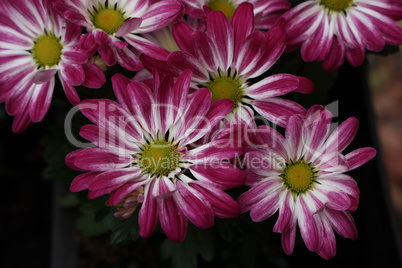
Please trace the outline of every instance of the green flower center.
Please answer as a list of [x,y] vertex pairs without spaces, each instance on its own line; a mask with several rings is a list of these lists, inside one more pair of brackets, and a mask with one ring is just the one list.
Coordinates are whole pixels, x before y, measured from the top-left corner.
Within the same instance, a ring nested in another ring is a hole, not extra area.
[[340,11],[344,11],[346,9],[352,4],[353,0],[320,0],[320,3],[329,9],[340,12]]
[[285,167],[281,176],[284,180],[284,183],[293,193],[298,194],[306,192],[308,190],[310,190],[315,181],[317,171],[310,165],[312,164],[307,163],[303,160],[297,160],[299,161],[287,163]]
[[224,14],[228,19],[229,20],[231,19],[236,9],[236,7],[231,1],[227,0],[212,0],[207,3],[207,6],[212,9],[210,10],[217,11],[222,11]]
[[51,67],[60,63],[62,52],[63,47],[60,41],[61,40],[52,34],[50,35],[44,35],[35,40],[34,45],[32,51],[32,55],[35,61],[39,67],[46,66]]
[[124,19],[123,13],[115,9],[108,9],[107,8],[96,11],[96,13],[93,17],[93,23],[96,28],[98,28],[111,35],[112,34],[116,33],[119,27],[125,22],[125,17]]
[[152,143],[147,144],[143,150],[140,154],[139,159],[139,164],[142,170],[146,173],[150,174],[155,177],[167,176],[178,167],[181,156],[181,154],[175,151],[178,147],[173,145],[169,142],[164,140],[160,140]]
[[215,101],[221,99],[230,99],[234,102],[234,106],[233,110],[238,107],[238,105],[241,100],[243,96],[243,93],[242,84],[237,80],[227,76],[223,76],[223,77],[216,78],[212,81],[208,83],[207,87],[212,93],[212,101]]

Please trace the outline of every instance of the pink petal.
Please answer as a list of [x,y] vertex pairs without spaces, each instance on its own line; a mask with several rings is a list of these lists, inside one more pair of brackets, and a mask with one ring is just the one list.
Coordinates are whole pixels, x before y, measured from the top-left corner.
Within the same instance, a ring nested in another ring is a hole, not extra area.
[[241,43],[235,58],[236,65],[236,69],[239,74],[243,74],[248,77],[248,72],[255,68],[256,65],[259,61],[263,55],[266,49],[265,43],[266,39],[265,35],[261,32],[254,32],[247,37],[243,43]]
[[82,113],[90,120],[99,126],[101,131],[100,132],[101,135],[109,135],[118,137],[117,141],[122,140],[120,141],[130,140],[133,142],[140,140],[143,137],[140,134],[141,130],[136,121],[130,113],[120,105],[115,102],[108,99],[98,99],[94,100],[85,100],[80,103],[79,107]]
[[288,74],[278,74],[269,76],[256,83],[251,85],[247,90],[247,95],[255,99],[262,99],[274,97],[286,94],[294,90],[298,87],[299,83],[298,78],[292,75]]
[[73,151],[66,155],[65,160],[65,165],[74,170],[85,171],[85,170],[77,168],[74,163],[75,162],[75,158],[82,149],[78,149],[78,150]]
[[[128,168],[118,169],[114,170],[110,170],[103,172],[97,176],[95,180],[90,184],[89,189],[93,191],[99,190],[105,188],[109,188],[113,187],[117,188],[123,185],[131,180],[138,178],[141,173],[141,169],[134,167],[130,167]],[[120,199],[116,204],[121,201]],[[115,205],[114,203],[111,205]]]
[[104,148],[92,147],[94,148],[86,148],[79,152],[75,159],[75,165],[79,168],[87,170],[96,171],[105,171],[111,169],[115,169],[122,168],[127,166],[131,163],[132,157],[128,155],[119,155],[112,151]]
[[41,85],[37,85],[33,91],[31,97],[29,109],[29,113],[30,117],[33,122],[39,122],[42,120],[49,109],[52,98],[55,83],[55,79],[51,79],[51,80]]
[[357,239],[358,233],[353,218],[349,212],[345,211],[337,211],[329,209],[326,209],[325,212],[326,216],[331,224],[332,228],[339,234],[343,237],[345,238],[349,238],[353,240]]
[[170,0],[166,0],[161,2],[155,3],[150,6],[146,14],[142,15],[143,21],[140,28],[142,32],[150,32],[165,26],[176,19],[178,17],[182,17],[184,10],[183,6],[180,1]]
[[340,125],[332,132],[330,136],[326,142],[327,152],[334,151],[342,152],[352,141],[357,133],[359,122],[356,118],[352,117],[350,117]]
[[299,82],[298,87],[293,91],[295,92],[307,94],[310,94],[314,92],[315,84],[314,86],[313,82],[308,79],[307,78],[298,76],[297,79],[298,77]]
[[131,18],[122,25],[119,28],[116,33],[116,36],[120,37],[128,34],[133,32],[139,28],[142,22],[142,19],[140,18]]
[[208,182],[218,186],[223,189],[228,189],[241,186],[243,185],[245,180],[245,176],[243,172],[235,166],[227,162],[221,162],[215,164],[209,164],[192,165],[190,168],[191,173],[199,180]]
[[[80,102],[80,99],[74,87],[70,83],[63,81],[63,78],[60,79],[60,80],[62,84],[63,88],[67,98],[71,103],[71,104],[76,105]],[[59,71],[59,77],[61,76]]]
[[293,226],[284,232],[282,234],[281,241],[282,247],[286,254],[290,255],[293,251],[295,242],[296,232],[296,225]]
[[320,156],[321,152],[321,147],[327,138],[330,130],[330,125],[332,121],[332,114],[322,106],[316,105],[310,108],[307,113],[305,121],[303,125],[302,136],[305,142],[304,147],[305,152],[306,150],[306,161],[309,162]]
[[298,202],[296,202],[296,207],[298,218],[298,223],[302,237],[307,247],[311,251],[315,251],[319,250],[320,246],[320,242],[319,231],[316,223],[313,217],[313,213],[310,209],[307,204],[308,201],[304,201],[304,195],[299,195]]
[[138,218],[139,227],[140,227],[139,233],[141,237],[145,237],[146,238],[150,237],[153,232],[154,231],[158,221],[158,216],[157,203],[155,199],[153,198],[152,193],[154,189],[155,181],[151,181],[150,183],[145,185],[144,192],[144,201],[141,206]]
[[82,34],[80,38],[79,44],[78,46],[81,50],[86,52],[88,56],[88,58],[92,56],[93,56],[97,49],[98,45],[95,41],[95,38],[93,34],[88,33],[86,34]]
[[174,199],[178,206],[186,217],[195,225],[199,228],[204,229],[212,227],[214,223],[214,214],[210,203],[198,192],[187,185],[180,181],[177,181],[177,188],[179,192],[174,195]]
[[119,103],[126,107],[129,107],[129,104],[131,101],[129,94],[127,97],[127,86],[133,81],[119,73],[116,73],[116,74],[112,76],[112,85],[114,93],[116,96]]
[[83,51],[76,49],[70,49],[72,50],[64,51],[63,54],[63,60],[66,60],[66,62],[76,64],[83,64],[87,62],[88,58],[87,53]]
[[216,140],[204,145],[198,147],[194,149],[189,150],[185,158],[195,164],[202,163],[206,163],[211,162],[216,164],[218,160],[219,161],[225,159],[229,159],[233,158],[242,154],[242,148],[237,145],[234,140],[228,139],[219,139],[221,140]]
[[289,117],[295,114],[305,114],[306,110],[302,106],[295,102],[285,99],[281,99],[276,97],[272,98],[263,100],[252,100],[251,103],[254,109],[260,114],[270,121],[280,126],[285,127]]
[[[271,153],[273,153],[273,157],[278,159],[279,164],[285,164],[282,162],[289,162],[289,157],[288,153],[285,139],[279,132],[272,128],[266,125],[263,125],[258,127],[257,131],[256,136],[259,142],[264,146],[264,150],[266,150]],[[281,167],[275,166],[274,168],[278,169]],[[281,159],[277,157],[283,158]]]
[[327,260],[336,256],[336,243],[335,236],[332,229],[331,225],[328,220],[324,219],[322,219],[323,227],[324,227],[324,231],[322,235],[323,244],[322,246],[317,252],[321,257]]
[[111,66],[115,65],[117,62],[117,58],[114,51],[113,50],[108,43],[105,45],[99,45],[98,50],[101,57],[106,64],[106,65]]
[[[94,183],[90,184],[90,189],[92,192],[93,188],[99,188],[99,190],[93,190],[97,191],[105,189],[110,193],[109,202],[112,205],[117,205],[129,194],[140,187],[148,183],[151,178],[146,174],[140,177],[136,177],[134,181],[128,182],[130,175],[128,174],[121,174],[108,172],[106,175],[102,175],[106,173],[104,172],[97,176]],[[98,181],[103,179],[105,183],[106,182],[103,186],[110,185],[112,186],[108,187],[103,187],[101,182],[97,185],[95,185]],[[107,178],[112,175],[112,182],[107,182]],[[114,177],[113,175],[118,175],[116,176],[122,175],[119,177]],[[135,174],[138,175],[140,174]]]
[[20,113],[16,114],[12,124],[12,131],[17,134],[18,134],[26,130],[32,123],[32,122],[29,116],[29,111],[27,108]]
[[173,198],[168,198],[164,199],[157,199],[157,205],[160,222],[162,228],[165,233],[170,240],[176,242],[182,242],[185,238],[187,230],[188,221],[186,217],[183,215],[178,206]]
[[51,80],[54,76],[57,73],[58,69],[49,69],[45,70],[37,71],[33,77],[33,82],[36,84],[42,84],[47,82]]
[[186,109],[182,112],[183,114],[181,117],[182,121],[177,132],[176,138],[180,139],[189,135],[193,132],[199,129],[200,124],[204,121],[206,115],[211,105],[212,94],[209,90],[205,88],[201,88],[191,95],[188,99],[186,105]]
[[176,75],[180,75],[184,70],[190,69],[193,75],[193,79],[196,79],[200,81],[204,81],[204,82],[209,80],[209,76],[207,70],[206,70],[198,65],[198,59],[190,54],[179,51],[170,53],[167,59],[168,64],[171,69]]
[[281,196],[278,195],[277,199],[279,204],[279,212],[278,219],[275,224],[273,228],[273,231],[279,233],[283,233],[297,225],[296,224],[296,222],[297,218],[295,212],[295,205],[294,198],[291,192],[290,191],[286,191],[282,193],[281,192]]
[[155,59],[164,61],[166,60],[169,53],[167,50],[155,44],[149,40],[137,35],[130,34],[125,36],[125,41],[127,42],[139,51]]
[[329,72],[331,72],[335,70],[342,65],[345,55],[345,49],[344,45],[340,43],[336,37],[334,37],[333,40],[330,50],[327,55],[327,56],[323,61],[323,69]]
[[355,150],[351,152],[346,155],[345,156],[349,166],[349,170],[352,170],[364,164],[370,160],[376,155],[376,151],[374,148],[366,147],[367,148],[362,148]]
[[129,84],[127,88],[127,92],[125,96],[130,97],[126,101],[128,107],[132,114],[135,115],[136,121],[149,133],[153,134],[156,132],[156,128],[154,114],[153,109],[156,107],[152,106],[155,104],[154,95],[150,89],[144,84],[137,81],[133,81],[133,82]]
[[319,13],[319,15],[316,20],[319,21],[318,26],[311,36],[305,40],[302,44],[301,49],[301,53],[303,60],[308,62],[317,60],[321,54],[326,55],[330,47],[332,40],[333,33],[332,28],[334,27],[329,27],[329,21],[325,13],[328,12],[323,8]]
[[364,13],[360,12],[359,9],[354,9],[347,13],[350,19],[350,22],[353,22],[359,32],[365,47],[370,50],[375,51],[380,51],[385,47],[385,42],[382,36],[370,19],[366,17]]
[[264,198],[260,200],[251,207],[250,215],[251,219],[255,222],[260,222],[270,217],[277,211],[278,207],[278,197],[277,193],[268,193]]
[[74,86],[76,86],[80,85],[84,82],[85,78],[85,74],[83,69],[81,65],[75,64],[67,64],[63,66],[64,67],[60,70],[64,81]]
[[195,31],[193,34],[193,40],[195,47],[194,45],[197,55],[197,57],[202,67],[206,68],[207,70],[211,72],[216,72],[218,63],[217,59],[218,55],[216,53],[214,44],[212,40],[207,34],[207,33],[200,31]]
[[360,66],[363,62],[365,58],[365,50],[363,46],[358,46],[360,47],[346,47],[345,50],[345,56],[350,64],[353,66]]
[[96,172],[90,171],[91,172],[86,172],[79,175],[73,180],[70,186],[70,191],[72,192],[76,192],[81,191],[87,189],[92,182],[99,173],[100,172]]
[[282,27],[277,26],[269,30],[265,35],[266,40],[265,45],[266,49],[264,53],[255,66],[251,71],[247,73],[247,76],[251,78],[257,77],[265,72],[277,61],[284,51],[286,46],[286,33]]
[[297,115],[295,116],[291,116],[286,126],[286,140],[288,144],[289,155],[291,159],[300,159],[303,149],[302,130],[304,121],[302,117]]
[[220,189],[214,186],[204,182],[194,182],[188,185],[193,188],[201,194],[211,205],[215,215],[221,218],[230,218],[239,216],[240,210],[238,203],[230,196]]
[[143,69],[144,67],[137,55],[136,55],[130,48],[126,47],[121,49],[116,49],[115,52],[116,58],[120,65],[128,70],[132,71],[136,70],[137,71]]
[[254,30],[254,20],[253,7],[250,3],[244,2],[239,5],[234,13],[230,22],[233,28],[234,32],[234,53],[236,59],[241,45],[244,41]]
[[208,24],[208,34],[210,34],[212,40],[214,40],[217,48],[219,51],[218,57],[220,62],[219,67],[220,65],[221,70],[227,70],[231,63],[233,58],[234,40],[233,31],[232,27],[226,17],[222,12],[212,12],[208,17],[207,26]]
[[100,67],[95,63],[92,62],[88,62],[83,65],[82,65],[85,75],[85,79],[82,85],[89,88],[98,88],[102,87],[105,83],[106,82],[106,78],[104,73]]
[[178,46],[181,50],[182,51],[189,54],[193,56],[196,56],[196,54],[192,38],[188,38],[193,35],[194,30],[190,25],[184,22],[179,22],[175,24],[174,24],[172,28],[172,34],[175,41]]
[[196,129],[189,134],[181,143],[183,145],[191,143],[197,140],[203,136],[216,126],[228,115],[233,108],[233,102],[228,99],[222,99],[220,100],[214,101],[211,105],[209,110],[203,119],[200,125],[198,125]]
[[242,212],[248,211],[253,208],[253,206],[261,200],[265,198],[270,195],[272,195],[280,189],[283,185],[282,179],[279,177],[273,177],[271,178],[265,179],[258,183],[247,191],[240,195],[237,201],[239,204]]

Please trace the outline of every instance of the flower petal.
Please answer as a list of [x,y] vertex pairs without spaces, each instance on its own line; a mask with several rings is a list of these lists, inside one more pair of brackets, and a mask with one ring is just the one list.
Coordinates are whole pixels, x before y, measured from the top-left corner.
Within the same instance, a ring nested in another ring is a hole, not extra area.
[[155,199],[153,198],[152,193],[154,190],[155,181],[151,181],[150,183],[145,185],[144,190],[144,201],[141,206],[138,218],[139,227],[140,227],[139,233],[141,237],[145,237],[146,238],[150,237],[153,232],[154,231],[158,221],[158,214],[157,203]]
[[176,203],[183,213],[193,224],[202,229],[204,229],[212,227],[214,223],[214,214],[210,203],[197,191],[184,183],[180,181],[177,181],[177,186],[178,192],[173,196]]

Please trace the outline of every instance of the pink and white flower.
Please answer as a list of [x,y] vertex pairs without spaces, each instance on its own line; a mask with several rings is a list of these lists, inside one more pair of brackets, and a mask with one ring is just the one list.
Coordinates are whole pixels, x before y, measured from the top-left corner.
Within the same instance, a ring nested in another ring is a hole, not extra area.
[[205,18],[204,6],[206,6],[213,11],[219,10],[223,12],[228,19],[230,20],[238,6],[242,3],[247,2],[253,4],[255,17],[256,28],[261,29],[267,30],[273,27],[281,15],[291,7],[291,3],[286,0],[187,0],[182,2],[186,7],[186,13],[192,17],[197,18]]
[[74,192],[89,189],[89,199],[110,193],[108,204],[123,207],[116,216],[128,217],[132,212],[131,208],[141,203],[139,214],[140,236],[149,237],[153,232],[159,219],[161,226],[168,238],[174,241],[182,241],[186,234],[188,219],[200,228],[208,228],[214,225],[214,217],[234,217],[239,215],[240,209],[237,203],[223,189],[241,186],[245,178],[243,172],[226,160],[242,153],[242,148],[237,146],[229,139],[219,139],[196,148],[189,148],[188,145],[202,137],[206,133],[231,111],[233,104],[228,100],[219,100],[211,103],[211,92],[204,88],[188,96],[191,72],[186,70],[174,83],[173,76],[166,76],[161,80],[157,74],[153,82],[153,91],[144,83],[131,80],[117,73],[112,79],[114,90],[119,103],[108,100],[86,100],[80,103],[79,107],[83,114],[95,124],[86,125],[81,128],[80,135],[95,144],[96,147],[80,149],[69,154],[66,158],[66,162],[71,168],[88,171],[76,177],[71,185],[70,190]]
[[361,166],[375,156],[375,148],[361,148],[346,154],[342,153],[354,138],[358,127],[358,120],[352,116],[340,125],[329,135],[332,114],[322,106],[317,105],[309,109],[306,115],[295,115],[290,118],[287,124],[285,137],[273,129],[267,126],[260,126],[255,133],[255,144],[251,150],[246,153],[246,185],[252,186],[249,190],[241,195],[238,200],[243,212],[250,210],[250,217],[256,222],[264,220],[272,216],[278,211],[278,220],[273,228],[274,232],[282,233],[282,247],[288,255],[293,252],[297,224],[308,249],[327,259],[333,257],[336,252],[335,239],[332,228],[343,237],[354,239],[358,236],[351,213],[357,209],[359,198],[359,189],[354,179],[343,173]]
[[[188,68],[194,73],[191,82],[191,88],[205,87],[212,91],[212,101],[226,98],[231,99],[234,105],[233,111],[229,117],[234,118],[238,117],[250,122],[254,121],[252,107],[265,118],[276,124],[284,126],[288,117],[296,113],[305,113],[305,109],[295,102],[277,97],[293,91],[311,93],[314,87],[312,83],[305,78],[295,76],[288,74],[278,74],[266,77],[262,79],[260,78],[278,59],[282,54],[286,46],[286,35],[280,24],[271,28],[268,32],[254,31],[254,24],[253,5],[249,3],[242,3],[236,10],[230,22],[221,11],[207,12],[207,24],[206,31],[195,30],[185,22],[180,22],[174,25],[172,31],[176,43],[181,50],[170,53],[167,60],[168,66],[174,74],[178,75]],[[260,81],[252,83],[250,79],[260,79]],[[144,66],[151,66],[147,62],[145,57]]]
[[402,27],[399,26],[396,21],[402,19],[402,2],[395,0],[383,0],[379,1],[367,0],[307,0],[286,12],[283,16],[286,20],[285,30],[287,35],[287,40],[289,48],[295,48],[301,46],[301,54],[304,61],[322,61],[324,70],[332,71],[341,66],[345,57],[352,66],[357,66],[361,65],[365,57],[365,49],[377,52],[382,50],[386,44],[393,45],[402,45]]
[[138,58],[140,52],[147,54],[159,59],[165,59],[169,52],[139,35],[139,34],[151,32],[167,25],[176,19],[182,17],[184,10],[182,4],[176,0],[167,0],[156,3],[150,0],[80,0],[76,1],[72,0],[57,0],[55,6],[64,16],[70,22],[78,25],[84,27],[89,34],[93,35],[98,46],[99,53],[107,65],[111,66],[117,63],[129,70],[140,70],[144,67]]
[[6,109],[9,114],[15,116],[12,128],[14,132],[22,132],[34,122],[38,122],[42,120],[49,109],[55,84],[55,76],[57,72],[67,97],[73,105],[79,103],[79,97],[74,87],[82,84],[88,87],[98,88],[106,81],[103,72],[94,65],[88,62],[87,50],[79,48],[87,45],[86,41],[80,41],[81,31],[79,27],[65,23],[64,19],[54,12],[48,0],[34,0],[30,1],[16,0],[6,0],[0,2],[0,33],[2,37],[0,41],[0,102],[6,102]]

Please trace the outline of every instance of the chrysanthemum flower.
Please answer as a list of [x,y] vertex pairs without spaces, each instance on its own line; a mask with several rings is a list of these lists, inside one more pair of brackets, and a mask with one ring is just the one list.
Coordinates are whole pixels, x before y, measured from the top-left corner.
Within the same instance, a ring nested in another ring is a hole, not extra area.
[[81,29],[73,25],[68,24],[56,13],[52,9],[49,1],[34,0],[30,1],[16,0],[6,0],[0,2],[0,32],[1,36],[0,45],[0,102],[6,102],[6,109],[9,114],[15,116],[12,128],[14,132],[21,132],[31,125],[31,123],[41,121],[49,109],[55,84],[55,76],[57,72],[67,97],[74,104],[79,103],[79,98],[73,86],[84,84],[88,87],[99,87],[103,84],[105,79],[102,71],[94,66],[87,62],[88,58],[87,51],[76,47],[80,45],[85,46],[85,42],[79,44]]
[[234,105],[232,117],[254,115],[249,105],[267,119],[276,124],[284,126],[289,116],[298,113],[305,113],[305,109],[300,105],[292,101],[275,97],[294,91],[307,93],[313,91],[313,85],[308,79],[287,74],[278,74],[266,77],[255,83],[251,83],[249,79],[258,78],[272,66],[282,54],[285,48],[286,34],[280,25],[274,27],[267,32],[254,31],[253,5],[249,3],[242,3],[236,10],[230,22],[221,11],[208,12],[207,19],[207,27],[206,32],[192,29],[186,22],[179,22],[173,26],[173,36],[181,51],[172,52],[168,57],[168,64],[173,73],[177,75],[189,68],[193,73],[191,88],[206,87],[212,92],[212,101],[226,98],[231,99]]
[[271,217],[277,210],[279,216],[273,230],[282,234],[282,247],[288,255],[293,252],[297,224],[308,249],[317,253],[327,259],[333,257],[336,252],[335,239],[332,228],[344,237],[355,239],[358,235],[350,212],[357,209],[359,197],[359,190],[355,181],[348,175],[342,173],[358,167],[370,160],[376,153],[373,148],[361,148],[344,155],[343,151],[353,139],[357,131],[358,125],[358,120],[352,117],[340,124],[329,137],[332,114],[322,106],[312,106],[305,116],[295,115],[290,118],[286,127],[286,134],[285,138],[275,130],[266,126],[260,126],[255,133],[255,148],[246,153],[246,184],[253,187],[240,196],[238,200],[243,212],[250,210],[250,216],[253,221],[261,221]]
[[242,185],[245,178],[241,170],[226,161],[242,153],[242,148],[238,147],[229,139],[220,139],[196,148],[189,148],[188,145],[199,139],[231,111],[233,105],[230,100],[219,100],[211,103],[212,93],[204,88],[188,97],[191,72],[185,71],[174,84],[172,76],[165,76],[161,82],[156,75],[154,82],[154,91],[141,82],[129,80],[121,75],[115,75],[112,79],[114,90],[119,103],[108,100],[87,100],[80,103],[80,109],[94,124],[83,126],[80,135],[95,144],[97,147],[82,149],[70,153],[66,158],[66,163],[72,168],[87,171],[74,179],[70,188],[73,192],[89,189],[89,199],[110,193],[108,204],[121,207],[119,216],[127,216],[132,213],[130,209],[141,203],[139,214],[140,236],[149,237],[153,232],[159,219],[162,229],[172,241],[182,241],[186,234],[188,219],[200,228],[210,228],[214,222],[214,217],[236,217],[240,211],[238,204],[222,190]]
[[353,67],[361,64],[365,57],[365,49],[377,52],[382,50],[386,44],[393,45],[398,45],[402,44],[402,29],[395,21],[402,19],[402,4],[400,1],[390,0],[374,1],[370,0],[308,0],[296,6],[285,13],[283,17],[287,20],[285,27],[288,45],[294,48],[301,45],[301,54],[304,61],[323,61],[323,68],[328,71],[332,71],[341,66],[345,57]]
[[54,4],[58,10],[63,13],[64,17],[69,21],[83,27],[91,34],[95,37],[100,55],[107,65],[112,66],[117,62],[128,70],[139,70],[144,68],[136,55],[140,52],[151,55],[156,58],[165,59],[169,52],[137,34],[150,32],[165,26],[177,18],[182,16],[183,8],[181,2],[174,0],[169,0],[153,3],[156,1],[146,0],[82,0],[77,1],[69,0],[59,0]]
[[221,10],[230,21],[235,11],[240,4],[244,2],[248,2],[254,5],[254,11],[256,22],[256,27],[259,29],[269,29],[275,25],[275,23],[280,16],[291,7],[291,3],[286,0],[188,0],[183,2],[186,7],[186,13],[191,16],[195,18],[204,18],[205,14],[203,10],[205,5],[213,11]]

